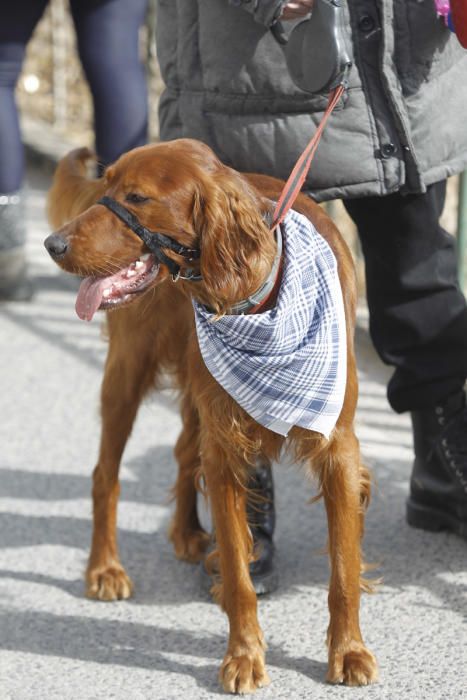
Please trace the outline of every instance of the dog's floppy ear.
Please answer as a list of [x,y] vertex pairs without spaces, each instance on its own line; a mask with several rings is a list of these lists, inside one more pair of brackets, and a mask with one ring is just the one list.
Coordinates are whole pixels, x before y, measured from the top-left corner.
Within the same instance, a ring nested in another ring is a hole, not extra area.
[[103,179],[99,179],[89,176],[87,167],[90,161],[95,161],[95,154],[87,148],[80,148],[72,151],[62,158],[57,167],[47,199],[47,213],[50,225],[53,229],[57,229],[80,214],[97,201],[103,194],[105,190],[105,183]]
[[200,242],[201,254],[200,267],[205,289],[209,297],[209,305],[218,313],[225,311],[234,303],[248,296],[261,284],[267,262],[274,254],[274,239],[264,218],[265,210],[264,202],[258,194],[240,174],[224,166],[222,170],[207,181],[202,182],[194,196],[193,211],[193,226]]

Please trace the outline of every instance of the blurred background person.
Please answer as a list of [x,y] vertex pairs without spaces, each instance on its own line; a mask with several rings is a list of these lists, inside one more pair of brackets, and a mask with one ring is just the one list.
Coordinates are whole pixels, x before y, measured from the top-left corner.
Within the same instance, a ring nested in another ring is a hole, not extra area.
[[[94,110],[95,147],[101,169],[129,149],[142,145],[147,141],[148,121],[148,105],[145,67],[139,58],[139,32],[146,19],[147,0],[70,0],[70,8],[76,32],[79,56],[92,94]],[[22,67],[27,44],[48,3],[48,0],[16,0],[3,8],[0,23],[0,300],[26,300],[32,297],[33,289],[27,271],[25,248],[24,204],[22,191],[24,176],[24,155],[14,91]]]

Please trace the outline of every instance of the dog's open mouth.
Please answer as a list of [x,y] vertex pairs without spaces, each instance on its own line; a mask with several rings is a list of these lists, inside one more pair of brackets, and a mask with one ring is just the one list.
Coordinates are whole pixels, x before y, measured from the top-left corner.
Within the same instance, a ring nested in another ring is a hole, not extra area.
[[112,309],[127,303],[135,296],[144,292],[157,277],[159,270],[159,264],[151,254],[145,254],[136,261],[112,275],[107,277],[87,277],[81,283],[76,301],[75,309],[80,319],[91,321],[97,310]]

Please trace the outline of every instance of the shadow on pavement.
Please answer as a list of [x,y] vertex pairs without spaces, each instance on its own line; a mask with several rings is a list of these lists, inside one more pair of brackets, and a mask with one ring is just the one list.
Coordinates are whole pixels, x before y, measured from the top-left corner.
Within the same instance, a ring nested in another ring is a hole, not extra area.
[[[120,665],[131,668],[142,668],[180,674],[187,674],[194,678],[199,685],[215,693],[223,694],[217,683],[218,670],[226,647],[226,638],[220,635],[203,636],[184,629],[176,630],[135,623],[74,616],[57,616],[42,612],[29,612],[0,611],[0,625],[4,632],[0,648],[36,654],[70,658],[102,664]],[[289,656],[279,645],[270,645],[268,649],[268,661],[270,665],[295,671],[319,683],[324,683],[326,664],[309,658]],[[213,659],[214,663],[193,664],[174,660],[169,654],[184,655],[204,660]],[[102,640],[110,640],[107,644]]]

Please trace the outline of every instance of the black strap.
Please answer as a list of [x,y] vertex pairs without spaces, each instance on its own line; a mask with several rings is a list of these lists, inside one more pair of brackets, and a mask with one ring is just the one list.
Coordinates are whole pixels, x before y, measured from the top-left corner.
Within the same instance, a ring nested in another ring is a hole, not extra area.
[[127,209],[122,204],[107,196],[103,196],[97,203],[105,206],[119,218],[144,242],[147,247],[157,258],[162,263],[167,266],[170,272],[174,278],[182,278],[195,280],[201,278],[192,270],[187,270],[187,276],[180,275],[180,265],[166,255],[160,248],[169,249],[185,258],[190,262],[200,258],[200,250],[186,247],[167,235],[160,232],[152,231],[142,225],[134,214]]

